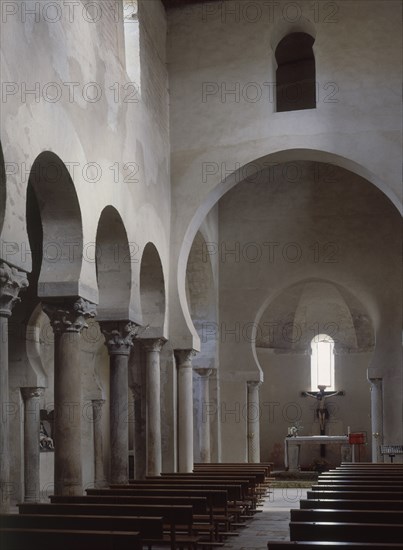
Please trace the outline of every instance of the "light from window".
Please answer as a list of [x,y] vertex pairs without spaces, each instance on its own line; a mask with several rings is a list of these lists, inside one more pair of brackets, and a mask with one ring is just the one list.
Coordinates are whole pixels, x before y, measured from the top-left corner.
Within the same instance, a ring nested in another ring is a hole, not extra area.
[[138,8],[138,4],[137,0],[123,0],[124,16],[124,28],[125,50],[125,59],[126,71],[131,81],[136,85],[136,89],[140,91],[140,38],[139,29]]
[[326,386],[326,390],[332,391],[335,389],[334,384],[334,342],[332,338],[325,334],[319,334],[312,339],[311,344],[311,348],[312,352],[311,357],[311,390],[315,392],[320,385]]

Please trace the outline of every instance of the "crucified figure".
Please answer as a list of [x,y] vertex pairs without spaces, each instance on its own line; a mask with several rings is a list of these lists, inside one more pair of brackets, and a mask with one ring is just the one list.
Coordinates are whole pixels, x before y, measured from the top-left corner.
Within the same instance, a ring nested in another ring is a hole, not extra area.
[[325,435],[325,425],[326,421],[329,417],[329,412],[326,406],[326,399],[338,395],[344,395],[344,391],[338,391],[330,393],[325,393],[325,389],[327,386],[322,385],[318,385],[319,392],[302,392],[302,395],[313,398],[318,400],[318,405],[316,411],[318,417],[320,428],[320,435]]

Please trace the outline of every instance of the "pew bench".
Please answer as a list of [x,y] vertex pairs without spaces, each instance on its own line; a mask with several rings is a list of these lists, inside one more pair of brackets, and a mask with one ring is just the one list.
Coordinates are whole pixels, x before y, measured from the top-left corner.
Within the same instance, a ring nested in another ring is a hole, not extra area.
[[55,530],[88,531],[101,531],[138,532],[142,539],[157,537],[162,539],[163,535],[163,517],[131,516],[110,516],[88,515],[65,515],[43,514],[0,514],[0,528],[23,529],[51,529]]
[[144,504],[173,504],[178,505],[195,503],[197,498],[200,497],[206,501],[207,509],[201,512],[200,507],[194,507],[194,528],[199,534],[210,535],[209,540],[221,541],[223,537],[223,532],[228,528],[228,524],[233,519],[228,513],[227,506],[228,498],[227,491],[217,490],[205,490],[201,489],[197,490],[169,489],[126,489],[106,489],[87,489],[86,491],[88,496],[107,496],[111,495],[120,496],[129,496],[133,498],[133,503]]
[[[148,484],[146,481],[135,482],[128,485],[111,485],[111,489],[120,488],[139,489],[145,491],[152,488],[159,489],[186,490],[191,491],[202,490],[226,490],[228,494],[228,513],[237,517],[239,522],[240,518],[247,519],[248,502],[244,496],[245,487],[242,486],[242,483],[223,483],[219,482],[215,483],[209,483],[201,481],[199,483],[177,480],[149,480]],[[229,517],[228,521],[232,521]]]
[[397,543],[403,541],[403,526],[400,524],[364,523],[358,523],[329,521],[330,522],[290,522],[290,541],[311,541],[368,542]]
[[296,522],[328,522],[328,521],[360,523],[382,523],[403,524],[403,510],[371,510],[351,509],[347,510],[337,509],[291,509],[290,512],[291,521]]
[[300,509],[345,509],[378,510],[403,510],[403,500],[378,500],[364,499],[350,500],[349,498],[341,499],[329,499],[331,498],[323,499],[315,499],[300,499]]
[[329,483],[327,484],[323,483],[316,485],[312,485],[311,490],[314,491],[342,491],[369,492],[398,492],[403,495],[403,483],[397,483],[386,486],[382,484],[374,486],[372,483],[363,483],[357,484],[353,481],[350,483],[344,483],[346,484],[336,483],[337,484]]
[[43,548],[56,548],[59,550],[91,550],[142,550],[142,543],[139,534],[135,532],[124,532],[114,531],[110,532],[100,531],[74,530],[34,529],[6,528],[1,527],[0,530],[0,548],[8,550],[25,550],[29,548],[33,550],[39,550]]
[[[136,505],[148,506],[149,505],[157,505],[192,506],[193,512],[193,521],[192,530],[199,536],[207,536],[209,543],[213,543],[217,531],[213,522],[211,522],[211,516],[208,512],[207,503],[207,498],[193,495],[185,496],[168,496],[140,497],[128,495],[114,495],[103,492],[103,494],[80,496],[58,496],[52,495],[49,497],[52,503],[69,503],[78,504],[83,503],[98,504],[113,504]],[[176,525],[176,532],[179,534],[183,530],[188,532],[188,525],[180,526]],[[155,539],[157,535],[149,536]]]
[[[359,490],[356,491],[352,490],[339,490],[334,489],[330,490],[307,490],[307,499],[342,499],[359,500],[363,499],[363,491]],[[403,492],[401,491],[369,490],[365,492],[365,498],[372,500],[403,500]]]
[[[177,544],[192,549],[196,549],[199,538],[193,534],[193,506],[153,505],[119,504],[91,503],[23,503],[17,505],[19,509],[20,514],[44,514],[71,515],[130,516],[139,516],[162,517],[164,522],[164,527],[165,533],[163,539],[154,538],[143,540],[144,544],[150,545],[154,544],[170,546],[172,550],[176,550]],[[186,533],[182,534],[185,529]]]
[[[237,535],[235,528],[244,526],[244,522],[247,518],[245,514],[246,507],[241,499],[242,495],[242,490],[241,486],[235,485],[223,485],[219,484],[211,485],[207,485],[202,483],[195,485],[187,483],[170,483],[171,480],[157,484],[149,484],[111,485],[111,490],[114,491],[118,490],[123,492],[130,491],[130,494],[140,494],[145,495],[150,494],[193,495],[206,493],[212,495],[213,503],[212,513],[213,515],[212,520],[216,528],[216,539],[220,541],[223,537]],[[202,518],[195,518],[199,520]]]
[[403,543],[374,543],[352,542],[337,542],[303,541],[269,541],[267,544],[267,550],[346,550],[403,550]]

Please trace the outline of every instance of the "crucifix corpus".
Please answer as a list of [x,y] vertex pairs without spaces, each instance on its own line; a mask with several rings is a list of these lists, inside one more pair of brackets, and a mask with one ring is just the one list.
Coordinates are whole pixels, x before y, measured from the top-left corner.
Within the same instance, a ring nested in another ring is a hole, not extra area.
[[338,396],[342,396],[345,394],[344,391],[338,391],[334,392],[324,391],[327,386],[323,385],[318,385],[319,392],[306,392],[308,391],[301,392],[301,395],[313,398],[318,401],[316,412],[319,421],[320,429],[320,435],[325,435],[325,431],[326,421],[329,417],[329,412],[326,406],[326,401],[329,397]]

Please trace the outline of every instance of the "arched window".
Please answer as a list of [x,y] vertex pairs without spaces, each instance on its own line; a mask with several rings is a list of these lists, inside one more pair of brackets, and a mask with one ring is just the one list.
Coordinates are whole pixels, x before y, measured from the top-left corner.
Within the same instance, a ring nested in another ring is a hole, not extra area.
[[316,108],[315,60],[313,52],[313,48],[314,38],[309,34],[302,32],[294,32],[284,37],[279,43],[275,51],[275,55],[277,63],[276,80],[276,103],[278,112],[308,109]]
[[312,339],[311,344],[311,348],[312,352],[311,357],[311,390],[316,391],[319,385],[326,386],[326,390],[335,390],[334,371],[334,342],[332,338],[325,334],[319,334]]
[[138,0],[123,0],[124,28],[125,52],[125,61],[126,71],[131,80],[132,83],[136,85],[137,92],[139,92],[141,87],[140,76],[141,76],[140,67],[140,34],[138,12]]

